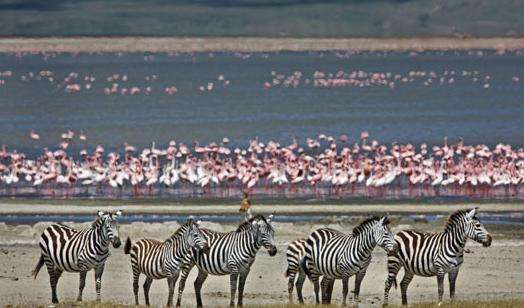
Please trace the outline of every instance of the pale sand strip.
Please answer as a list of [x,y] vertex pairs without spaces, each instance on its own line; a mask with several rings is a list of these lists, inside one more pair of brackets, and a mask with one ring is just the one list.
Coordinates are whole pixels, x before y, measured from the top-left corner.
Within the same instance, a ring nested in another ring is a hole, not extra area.
[[99,37],[95,38],[91,37],[49,38],[0,38],[0,52],[194,52],[198,51],[213,52],[226,51],[235,52],[308,51],[346,50],[364,51],[449,50],[484,49],[494,50],[515,49],[524,49],[524,38],[446,38],[442,37],[438,38],[258,38],[254,37],[238,38],[181,38],[175,37],[165,38],[143,37],[121,37],[117,38]]
[[[260,213],[271,213],[297,215],[325,214],[329,215],[344,214],[373,214],[388,213],[392,214],[411,213],[415,214],[446,213],[459,209],[478,206],[481,211],[492,212],[518,212],[524,210],[524,203],[489,203],[485,204],[434,204],[430,205],[424,204],[417,205],[409,204],[360,205],[356,204],[325,205],[321,204],[315,205],[308,204],[278,205],[256,205],[255,210]],[[92,214],[99,210],[113,210],[118,208],[128,214],[168,214],[172,215],[181,214],[211,215],[238,214],[238,205],[182,205],[178,204],[168,205],[148,205],[144,204],[120,205],[114,205],[108,206],[104,205],[104,201],[100,201],[98,205],[64,205],[36,204],[0,203],[0,215],[31,215]]]

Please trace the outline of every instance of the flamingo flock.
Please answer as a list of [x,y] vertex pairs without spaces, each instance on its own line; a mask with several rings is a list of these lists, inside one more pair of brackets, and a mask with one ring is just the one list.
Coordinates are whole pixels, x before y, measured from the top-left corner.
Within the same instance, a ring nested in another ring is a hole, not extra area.
[[[302,86],[310,86],[327,89],[346,87],[369,87],[374,86],[394,89],[399,86],[418,85],[426,87],[445,86],[449,87],[460,82],[476,85],[481,89],[490,89],[495,81],[500,84],[509,85],[515,85],[521,82],[522,76],[512,75],[504,77],[496,77],[488,72],[481,72],[485,68],[481,65],[476,69],[454,69],[448,66],[432,70],[422,70],[418,66],[405,71],[371,71],[359,69],[341,69],[331,72],[319,69],[309,73],[298,70],[290,73],[271,71],[269,79],[259,82],[263,89],[286,88],[296,88]],[[26,83],[41,81],[68,94],[83,93],[103,93],[109,96],[121,95],[126,96],[149,95],[153,93],[162,93],[166,95],[174,95],[182,91],[194,91],[202,93],[225,89],[231,84],[231,80],[222,73],[207,79],[204,83],[192,83],[189,89],[180,87],[173,80],[165,80],[158,74],[151,74],[144,76],[131,76],[129,72],[117,72],[102,76],[96,76],[92,73],[69,72],[64,77],[48,69],[43,69],[39,71],[15,72],[11,69],[0,71],[0,90],[17,80]],[[520,56],[524,54],[523,50],[498,50],[493,53],[480,50],[473,50],[465,53],[469,57],[501,56],[510,53]],[[341,59],[349,59],[364,52],[350,51],[344,52],[318,53],[319,58],[329,54]],[[246,61],[256,55],[261,58],[268,58],[273,54],[261,53],[232,53],[231,55]],[[386,52],[365,52],[369,56],[384,57],[393,53]],[[144,55],[144,62],[156,62],[156,55]],[[59,55],[59,53],[47,53],[42,54],[44,61]],[[410,51],[410,57],[417,57],[422,51]],[[168,53],[169,58],[181,55],[177,53]],[[27,55],[20,53],[15,55],[21,58]],[[208,53],[208,57],[215,57],[215,53]],[[463,56],[464,52],[454,52]],[[185,54],[194,57],[197,54]],[[433,52],[438,55],[444,52]],[[124,55],[117,52],[117,56]],[[202,52],[201,56],[207,55]]]
[[[31,158],[4,145],[0,151],[0,191],[7,195],[17,196],[29,191],[39,195],[54,195],[59,191],[66,197],[84,193],[100,195],[105,193],[118,196],[127,190],[133,196],[150,195],[179,190],[197,194],[227,196],[232,193],[248,192],[255,195],[316,196],[350,197],[354,196],[377,197],[467,196],[484,198],[505,197],[519,197],[519,187],[524,183],[524,150],[507,144],[498,144],[493,149],[483,144],[467,145],[460,139],[451,145],[445,137],[443,144],[434,146],[393,143],[389,146],[370,139],[368,132],[362,132],[359,139],[351,141],[349,136],[345,134],[335,137],[323,134],[307,139],[301,144],[295,137],[287,146],[272,140],[265,143],[256,138],[249,141],[248,147],[231,147],[229,138],[203,145],[196,142],[190,145],[172,140],[164,147],[151,146],[140,150],[126,142],[120,152],[108,152],[99,144],[93,151],[81,150],[79,154],[67,152],[69,144],[77,139],[85,141],[87,135],[70,130],[62,134],[59,147],[55,150],[45,148],[39,156]],[[33,129],[28,136],[36,141],[41,137]]]
[[[488,89],[493,79],[491,75],[487,74],[483,74],[478,70],[464,70],[460,71],[452,70],[444,70],[440,72],[420,70],[411,70],[404,74],[389,72],[375,72],[371,71],[355,70],[347,72],[340,70],[335,73],[330,73],[318,70],[309,77],[307,77],[300,71],[295,71],[289,75],[278,73],[275,71],[271,71],[271,80],[263,83],[264,89],[268,89],[280,87],[290,88],[311,85],[317,88],[363,87],[379,86],[388,87],[393,89],[397,86],[407,84],[417,83],[426,87],[435,86],[449,86],[458,81],[468,82],[472,84],[480,84],[481,88]],[[519,76],[512,76],[510,83],[515,84],[520,82]]]

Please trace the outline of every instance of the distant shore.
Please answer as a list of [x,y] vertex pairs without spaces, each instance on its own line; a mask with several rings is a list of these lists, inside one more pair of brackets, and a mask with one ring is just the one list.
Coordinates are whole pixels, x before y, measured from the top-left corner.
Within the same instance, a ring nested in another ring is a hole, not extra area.
[[72,53],[87,52],[266,52],[289,51],[330,51],[341,50],[364,51],[418,51],[433,50],[437,51],[481,49],[501,51],[505,50],[524,49],[524,38],[449,38],[445,37],[429,38],[349,38],[345,39],[337,38],[265,38],[251,37],[221,38],[137,37],[50,37],[46,38],[0,38],[0,53],[9,53],[68,52]]

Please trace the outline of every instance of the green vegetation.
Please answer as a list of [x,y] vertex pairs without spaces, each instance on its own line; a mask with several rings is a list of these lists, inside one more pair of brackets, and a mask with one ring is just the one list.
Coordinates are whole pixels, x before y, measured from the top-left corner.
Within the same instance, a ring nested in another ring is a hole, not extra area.
[[306,0],[157,0],[148,1],[128,0],[97,1],[35,0],[0,0],[0,36],[167,36],[232,37],[236,36],[265,37],[419,37],[450,36],[467,37],[524,36],[524,7],[519,0]]

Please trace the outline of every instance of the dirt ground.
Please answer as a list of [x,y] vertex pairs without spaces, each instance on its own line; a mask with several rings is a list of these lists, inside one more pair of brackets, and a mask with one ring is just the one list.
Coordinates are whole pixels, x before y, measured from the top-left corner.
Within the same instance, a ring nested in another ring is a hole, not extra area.
[[[506,226],[492,230],[495,239],[491,248],[485,248],[473,243],[467,243],[473,252],[465,256],[465,262],[459,275],[457,287],[457,299],[495,299],[524,298],[524,236],[518,230],[522,226]],[[40,231],[47,223],[31,226],[0,226],[0,305],[33,306],[50,304],[50,290],[47,273],[44,267],[35,281],[30,275],[40,253],[36,243]],[[254,264],[246,285],[244,305],[255,304],[278,304],[287,302],[287,280],[283,274],[286,267],[285,248],[290,241],[304,236],[321,225],[281,223],[276,225],[276,237],[279,253],[271,258],[266,251],[260,251]],[[112,301],[125,304],[133,304],[131,273],[129,258],[121,248],[112,250],[112,255],[107,262],[102,284],[102,296],[105,301]],[[363,282],[361,293],[361,307],[368,307],[380,305],[383,295],[384,280],[386,276],[386,254],[378,247],[374,252],[373,261]],[[224,306],[229,304],[229,276],[210,276],[203,287],[203,303],[208,306]],[[121,226],[120,233],[123,238],[130,236],[134,239],[143,237],[164,238],[176,228],[178,224],[174,223],[152,224],[137,223]],[[437,294],[436,278],[415,277],[410,287],[408,295],[411,302],[436,301]],[[59,282],[58,293],[60,301],[72,301],[76,298],[78,286],[78,273],[65,273]],[[152,304],[156,306],[164,306],[167,300],[167,281],[154,281],[151,291]],[[183,298],[183,306],[191,306],[195,305],[193,286],[196,271],[194,270],[189,278]],[[442,222],[428,223],[417,223],[411,224],[396,224],[395,229],[411,227],[434,231],[442,228]],[[84,300],[95,300],[93,273],[89,273],[84,294]],[[304,288],[307,303],[313,301],[312,285],[307,281]],[[400,291],[392,289],[390,296],[390,303],[400,304]],[[341,291],[341,283],[336,283],[334,294],[334,303],[340,303]],[[214,223],[208,223],[208,227],[220,230],[231,230],[233,225],[225,226]],[[352,226],[344,224],[332,224],[331,227],[348,232]],[[140,289],[140,300],[143,304],[143,293]],[[445,297],[449,294],[446,288]]]

